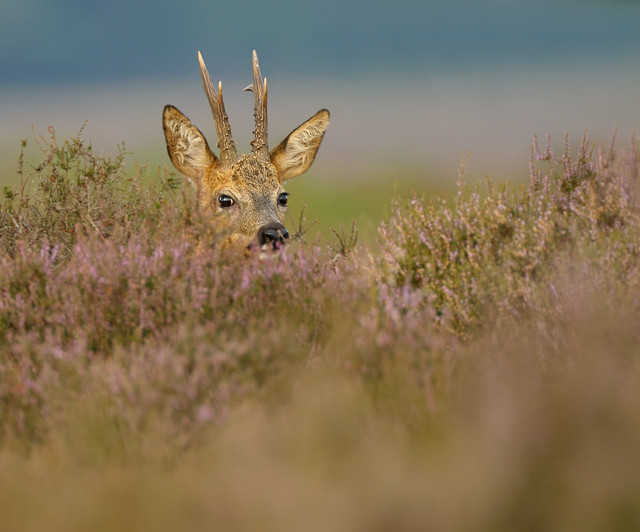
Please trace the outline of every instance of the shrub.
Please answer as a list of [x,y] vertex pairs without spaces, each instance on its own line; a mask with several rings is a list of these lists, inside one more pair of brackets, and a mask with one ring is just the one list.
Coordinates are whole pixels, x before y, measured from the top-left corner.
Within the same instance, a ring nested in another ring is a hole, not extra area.
[[432,311],[421,304],[421,295],[401,288],[384,287],[372,291],[368,267],[355,260],[338,260],[351,253],[357,238],[355,227],[328,256],[316,246],[301,245],[269,257],[239,256],[219,249],[219,236],[198,209],[191,191],[179,188],[173,175],[162,173],[159,180],[144,186],[140,176],[130,180],[122,172],[123,150],[114,162],[93,155],[91,147],[78,137],[58,145],[52,130],[50,142],[43,149],[45,160],[16,188],[7,191],[2,216],[4,221],[0,262],[0,350],[12,355],[0,358],[0,373],[4,388],[0,389],[0,439],[18,440],[25,448],[47,439],[50,429],[79,414],[70,405],[78,401],[111,420],[120,441],[135,441],[134,434],[156,425],[182,450],[198,437],[198,428],[224,419],[230,406],[256,395],[287,396],[287,378],[316,359],[356,373],[373,394],[391,393],[392,386],[382,383],[385,375],[402,370],[407,380],[413,368],[422,367],[413,389],[417,396],[427,394],[432,408],[443,385],[424,376],[446,360],[435,353],[441,344],[423,336],[416,324]]
[[135,232],[144,225],[150,228],[156,226],[167,202],[176,202],[175,193],[179,182],[173,174],[163,172],[159,180],[145,185],[141,175],[130,178],[125,176],[123,169],[126,152],[124,145],[118,146],[118,154],[113,158],[95,154],[92,145],[82,138],[82,128],[77,136],[59,143],[51,126],[48,138],[33,136],[42,153],[43,160],[27,173],[24,160],[26,141],[22,141],[18,172],[21,181],[16,187],[4,187],[4,200],[0,209],[0,248],[11,254],[16,253],[16,243],[19,239],[35,249],[45,244],[57,247],[56,258],[58,263],[66,261],[72,255],[74,243],[79,235],[94,235],[102,239],[109,238],[117,229]]
[[[303,243],[263,257],[230,255],[218,247],[220,237],[196,207],[193,196],[164,171],[148,186],[115,170],[105,182],[92,182],[84,174],[106,169],[101,159],[64,174],[49,151],[29,187],[7,189],[0,242],[0,501],[6,529],[210,529],[212,523],[232,530],[496,530],[637,529],[640,522],[638,448],[640,442],[638,209],[636,151],[597,151],[584,140],[576,158],[533,149],[530,186],[521,188],[489,183],[483,195],[463,184],[453,204],[416,197],[396,203],[389,221],[381,227],[382,256],[369,261],[366,248],[356,252],[357,231],[337,232],[338,243],[327,250]],[[73,139],[58,148],[78,154],[85,143]],[[56,189],[38,186],[47,179]],[[297,234],[304,234],[302,214]]]
[[[639,249],[638,196],[637,178],[640,165],[635,138],[629,152],[596,150],[584,136],[575,159],[571,156],[568,139],[563,156],[557,157],[552,150],[550,137],[544,153],[533,146],[529,186],[516,188],[507,184],[495,184],[487,179],[484,195],[461,182],[452,207],[443,198],[431,201],[416,195],[410,200],[395,200],[389,221],[381,225],[380,232],[384,256],[380,263],[385,279],[399,286],[406,284],[420,289],[432,297],[439,321],[465,338],[485,324],[487,313],[522,318],[530,314],[538,289],[553,278],[559,261],[577,255],[588,261],[607,263],[609,273],[624,279],[634,279]],[[537,167],[540,160],[549,164],[545,172]]]

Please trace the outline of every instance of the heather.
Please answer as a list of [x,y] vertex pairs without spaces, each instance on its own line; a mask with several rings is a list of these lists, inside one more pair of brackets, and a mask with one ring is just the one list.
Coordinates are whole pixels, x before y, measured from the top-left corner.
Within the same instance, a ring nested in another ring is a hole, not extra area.
[[357,228],[337,228],[330,241],[311,244],[304,212],[289,223],[298,240],[277,255],[239,254],[220,247],[221,238],[196,206],[194,192],[166,169],[154,174],[143,166],[134,177],[123,173],[124,147],[115,158],[100,157],[81,136],[61,142],[52,133],[41,142],[42,158],[33,164],[20,159],[21,184],[5,190],[0,217],[0,509],[8,530],[177,530],[231,529],[236,530],[568,530],[636,529],[640,521],[640,396],[638,168],[637,140],[625,147],[597,147],[584,138],[577,149],[532,148],[530,184],[524,186],[487,182],[482,188],[461,182],[455,198],[396,198],[375,247],[359,243]]
[[380,228],[383,245],[383,256],[379,261],[386,279],[399,286],[408,285],[420,290],[431,299],[438,318],[450,329],[464,337],[471,335],[493,319],[534,319],[549,310],[541,299],[547,296],[544,288],[554,285],[559,270],[593,268],[604,274],[600,282],[610,284],[605,290],[615,290],[617,295],[632,294],[637,285],[637,261],[640,251],[638,237],[638,171],[640,163],[635,137],[627,150],[615,150],[613,141],[609,148],[601,148],[589,143],[585,134],[574,156],[566,136],[563,154],[555,155],[550,136],[542,153],[536,141],[532,148],[529,185],[517,187],[487,179],[484,189],[473,187],[460,180],[456,197],[449,203],[447,199],[432,200],[415,195],[410,200],[396,199],[393,217]]

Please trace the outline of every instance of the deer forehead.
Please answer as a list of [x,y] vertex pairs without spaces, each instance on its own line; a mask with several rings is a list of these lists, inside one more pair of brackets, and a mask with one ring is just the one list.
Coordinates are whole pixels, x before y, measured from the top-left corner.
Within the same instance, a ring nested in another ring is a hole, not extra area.
[[240,200],[251,198],[276,196],[279,191],[283,190],[279,182],[277,169],[273,164],[260,160],[254,154],[241,156],[234,164],[223,168],[214,169],[209,176],[209,190],[213,193],[225,191],[233,193]]

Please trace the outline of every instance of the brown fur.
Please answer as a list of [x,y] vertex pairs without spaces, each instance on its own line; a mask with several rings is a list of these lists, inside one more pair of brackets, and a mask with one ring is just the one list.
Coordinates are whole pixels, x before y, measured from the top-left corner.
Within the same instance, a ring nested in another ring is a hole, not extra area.
[[[230,241],[247,246],[262,227],[275,223],[283,224],[287,207],[280,204],[279,197],[284,191],[282,183],[305,172],[312,164],[329,123],[329,110],[321,110],[290,133],[269,155],[269,160],[255,152],[238,157],[234,160],[222,163],[211,150],[203,134],[175,107],[167,105],[163,113],[163,125],[169,157],[177,170],[192,180],[200,190],[200,206],[210,211],[216,222],[227,224],[231,234]],[[224,207],[219,204],[221,195],[230,197],[233,201],[233,206]],[[226,118],[223,107],[221,116]],[[256,56],[253,64],[257,64]]]

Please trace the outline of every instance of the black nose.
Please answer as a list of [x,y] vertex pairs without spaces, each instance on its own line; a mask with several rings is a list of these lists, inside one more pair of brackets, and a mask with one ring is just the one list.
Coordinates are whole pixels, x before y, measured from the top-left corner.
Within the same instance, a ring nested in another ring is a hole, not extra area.
[[271,223],[260,228],[258,232],[258,239],[261,246],[269,243],[273,244],[280,243],[284,243],[284,240],[289,238],[289,233],[283,225],[279,223]]

